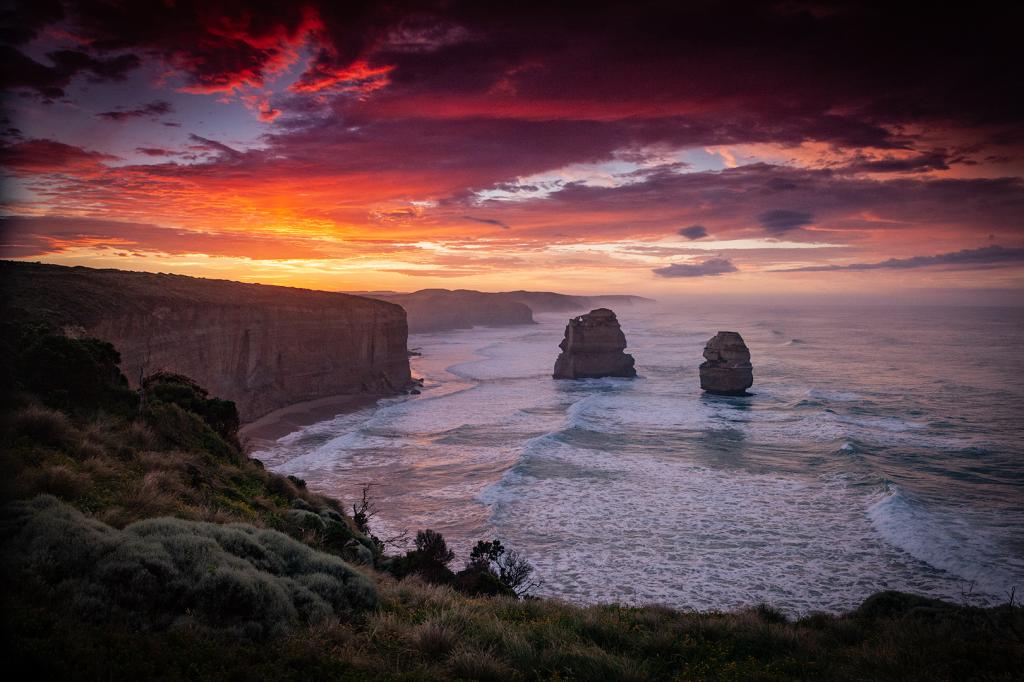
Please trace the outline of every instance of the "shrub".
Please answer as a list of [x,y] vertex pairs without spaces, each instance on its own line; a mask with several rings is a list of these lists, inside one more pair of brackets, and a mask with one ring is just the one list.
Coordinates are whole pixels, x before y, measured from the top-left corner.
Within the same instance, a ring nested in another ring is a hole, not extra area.
[[240,447],[238,440],[238,431],[240,424],[240,419],[234,402],[216,398],[210,398],[208,391],[186,376],[168,372],[159,372],[144,378],[143,383],[147,401],[157,401],[176,405],[186,411],[197,415],[215,432],[228,443],[236,448]]
[[188,411],[176,404],[154,401],[146,404],[143,414],[145,421],[167,448],[178,448],[195,452],[206,452],[223,459],[238,459],[241,452],[217,433],[196,414]]
[[512,670],[499,660],[490,652],[463,647],[452,655],[449,661],[451,671],[454,678],[470,680],[491,681],[496,682],[509,679],[512,675]]
[[453,586],[457,591],[474,596],[515,596],[515,592],[501,581],[499,577],[491,570],[471,566],[455,575]]
[[97,339],[75,339],[33,330],[23,330],[17,343],[19,347],[15,381],[22,388],[36,394],[49,406],[73,412],[93,413],[100,410],[127,416],[137,409],[138,395],[128,387],[128,383],[118,367],[121,357],[111,344]]
[[418,532],[415,541],[416,548],[424,562],[432,562],[441,565],[446,565],[454,559],[454,553],[448,549],[446,542],[441,534],[429,529]]
[[535,568],[516,550],[507,550],[497,538],[491,541],[478,541],[472,550],[465,570],[460,572],[457,577],[456,587],[461,591],[471,594],[500,595],[525,595],[537,584],[529,580]]
[[425,621],[417,626],[412,635],[412,643],[414,648],[426,657],[434,659],[443,659],[453,650],[460,639],[460,633],[448,624],[436,618]]
[[57,604],[65,603],[80,619],[154,630],[190,626],[241,635],[257,639],[334,617],[348,618],[376,604],[376,590],[367,579],[336,557],[318,552],[280,533],[241,524],[220,525],[169,518],[150,519],[132,524],[120,531],[92,519],[52,497],[43,496],[9,505],[0,529],[0,537],[8,547],[7,560],[13,571]]
[[454,575],[447,565],[453,560],[454,554],[448,547],[442,535],[430,529],[417,532],[415,540],[416,549],[407,553],[404,557],[397,557],[390,564],[391,571],[399,578],[415,573],[428,582],[438,584],[450,583]]
[[60,448],[67,448],[76,440],[77,434],[75,429],[66,415],[62,412],[36,405],[23,408],[12,415],[7,425],[9,437],[13,439],[26,438],[44,445]]
[[64,464],[50,464],[30,471],[27,477],[27,486],[31,494],[48,493],[65,500],[75,500],[84,495],[88,488],[89,482],[88,476],[76,471]]

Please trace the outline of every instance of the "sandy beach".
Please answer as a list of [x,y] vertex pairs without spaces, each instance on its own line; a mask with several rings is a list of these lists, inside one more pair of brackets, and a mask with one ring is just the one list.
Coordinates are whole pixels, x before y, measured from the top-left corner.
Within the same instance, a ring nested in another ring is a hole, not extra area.
[[383,396],[368,394],[347,394],[326,397],[287,406],[271,412],[250,423],[243,425],[239,432],[240,437],[247,450],[259,449],[263,445],[273,442],[286,435],[306,426],[330,419],[340,414],[348,413],[374,405]]

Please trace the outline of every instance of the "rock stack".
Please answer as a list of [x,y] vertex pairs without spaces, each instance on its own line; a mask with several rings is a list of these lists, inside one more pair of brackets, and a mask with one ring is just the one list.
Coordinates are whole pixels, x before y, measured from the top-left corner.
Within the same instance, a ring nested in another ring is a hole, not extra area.
[[706,360],[699,368],[701,389],[710,393],[722,395],[747,395],[746,389],[753,385],[753,376],[749,350],[738,332],[720,331],[707,342],[703,355]]
[[570,320],[565,331],[565,336],[559,346],[562,351],[556,361],[553,375],[554,379],[570,379],[612,377],[635,377],[634,358],[623,352],[627,343],[614,312],[605,308],[600,308]]

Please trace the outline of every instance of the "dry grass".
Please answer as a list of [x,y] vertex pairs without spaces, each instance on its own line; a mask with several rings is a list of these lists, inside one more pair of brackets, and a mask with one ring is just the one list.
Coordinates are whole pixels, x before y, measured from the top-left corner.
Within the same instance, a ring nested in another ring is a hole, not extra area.
[[79,434],[69,419],[64,413],[38,405],[30,405],[12,413],[5,426],[11,440],[26,439],[43,446],[59,448],[67,448],[73,445],[78,438]]

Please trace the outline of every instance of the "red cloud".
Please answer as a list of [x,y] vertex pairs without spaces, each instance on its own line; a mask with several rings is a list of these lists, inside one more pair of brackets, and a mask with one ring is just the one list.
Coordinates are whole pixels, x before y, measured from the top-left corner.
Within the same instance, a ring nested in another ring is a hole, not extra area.
[[105,169],[105,162],[116,160],[116,156],[87,150],[48,139],[31,139],[0,148],[0,165],[18,174],[39,174],[62,173],[87,176],[91,176]]
[[360,60],[344,66],[331,65],[329,57],[322,57],[314,62],[295,84],[290,87],[292,91],[309,93],[329,89],[341,92],[356,92],[362,94],[368,94],[385,87],[389,84],[388,74],[394,69],[393,65],[371,67],[366,61]]

